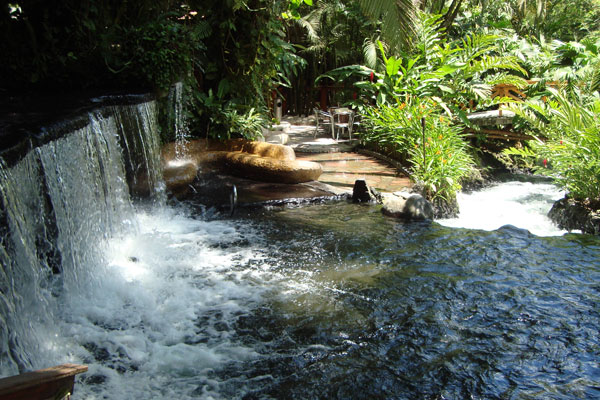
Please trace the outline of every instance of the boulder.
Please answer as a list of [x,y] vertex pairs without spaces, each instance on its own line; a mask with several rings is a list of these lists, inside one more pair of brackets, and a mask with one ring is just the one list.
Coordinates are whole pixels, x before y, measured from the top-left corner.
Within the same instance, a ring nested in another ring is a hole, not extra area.
[[198,167],[197,163],[193,160],[189,159],[183,160],[173,160],[163,166],[163,178],[167,187],[173,191],[179,191],[185,189],[196,178]]
[[571,198],[564,198],[556,201],[547,215],[560,229],[564,229],[569,231],[574,230],[580,230],[584,233],[597,235],[600,234],[600,210],[595,207],[583,202],[577,201]]
[[434,215],[433,212],[433,205],[425,198],[421,194],[398,193],[384,196],[383,201],[382,213],[385,215],[396,218],[407,220],[432,220]]
[[322,172],[322,168],[320,164],[308,161],[292,160],[285,160],[240,152],[227,152],[223,157],[224,164],[231,174],[238,176],[264,182],[285,183],[300,183],[313,181],[318,179]]
[[176,158],[175,143],[166,144],[161,151],[161,158],[165,183],[172,192],[179,192],[184,189],[195,179],[198,169],[204,167],[211,169],[226,171],[230,174],[263,182],[284,183],[303,183],[317,180],[323,171],[321,165],[313,162],[296,160],[295,153],[291,147],[284,145],[235,139],[223,142],[211,140],[192,140],[185,144],[185,159]]

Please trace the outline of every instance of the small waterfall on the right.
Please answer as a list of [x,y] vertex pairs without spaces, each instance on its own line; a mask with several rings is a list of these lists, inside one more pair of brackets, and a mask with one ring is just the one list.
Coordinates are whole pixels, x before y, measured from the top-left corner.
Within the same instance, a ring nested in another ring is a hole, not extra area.
[[494,230],[506,225],[512,225],[521,229],[525,229],[538,236],[553,236],[565,234],[567,232],[559,229],[547,216],[554,202],[564,197],[564,193],[551,183],[546,182],[508,181],[499,183],[487,188],[470,193],[458,193],[460,212],[458,218],[438,220],[440,224],[452,227],[459,227],[471,229]]
[[189,128],[184,106],[184,86],[182,82],[177,82],[171,89],[169,93],[169,104],[173,105],[172,113],[170,116],[170,126],[173,126],[175,141],[175,154],[177,159],[183,159],[186,154],[189,135]]

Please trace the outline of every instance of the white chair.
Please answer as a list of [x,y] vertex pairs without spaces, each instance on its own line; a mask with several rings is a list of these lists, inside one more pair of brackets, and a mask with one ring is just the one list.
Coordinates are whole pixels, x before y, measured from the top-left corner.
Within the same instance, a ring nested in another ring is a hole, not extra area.
[[316,120],[316,127],[314,132],[314,136],[316,139],[316,136],[319,130],[320,126],[320,125],[329,126],[331,127],[332,133],[332,138],[333,136],[333,118],[332,114],[329,113],[321,110],[317,108],[313,108]]
[[352,140],[352,136],[354,116],[354,112],[350,110],[345,110],[343,111],[337,110],[333,115],[334,123],[334,127],[337,132],[337,136],[336,140],[339,140],[340,135],[338,134],[341,129],[343,137],[343,133],[347,128],[349,136],[349,139]]

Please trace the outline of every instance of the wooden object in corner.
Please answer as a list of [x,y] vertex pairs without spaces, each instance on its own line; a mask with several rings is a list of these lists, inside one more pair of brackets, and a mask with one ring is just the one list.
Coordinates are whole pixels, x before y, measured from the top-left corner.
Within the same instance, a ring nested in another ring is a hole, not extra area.
[[0,379],[0,400],[15,400],[19,399],[42,400],[68,399],[73,392],[74,382],[75,375],[88,371],[88,366],[72,364],[64,364],[49,368]]

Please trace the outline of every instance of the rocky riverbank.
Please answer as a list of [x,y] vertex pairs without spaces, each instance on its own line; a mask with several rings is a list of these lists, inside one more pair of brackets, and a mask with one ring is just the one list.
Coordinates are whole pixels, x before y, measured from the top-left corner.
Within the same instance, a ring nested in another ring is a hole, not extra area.
[[548,215],[551,220],[556,223],[559,228],[567,230],[580,230],[584,233],[598,235],[600,234],[600,201],[593,202],[587,201],[578,201],[569,197],[565,197],[554,204]]

